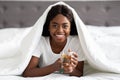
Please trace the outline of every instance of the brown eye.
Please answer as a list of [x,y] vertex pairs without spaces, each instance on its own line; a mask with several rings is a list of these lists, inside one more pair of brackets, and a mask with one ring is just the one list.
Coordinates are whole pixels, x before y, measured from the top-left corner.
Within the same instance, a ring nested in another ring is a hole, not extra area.
[[63,28],[66,29],[68,28],[68,25],[63,25]]
[[59,26],[55,24],[52,25],[53,28],[57,28]]

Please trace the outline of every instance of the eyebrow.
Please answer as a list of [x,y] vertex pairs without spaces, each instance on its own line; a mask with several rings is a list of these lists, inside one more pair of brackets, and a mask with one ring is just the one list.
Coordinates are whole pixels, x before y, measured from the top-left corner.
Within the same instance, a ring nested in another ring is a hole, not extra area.
[[[59,24],[56,22],[52,22],[52,24]],[[67,23],[62,23],[65,24],[69,24]]]

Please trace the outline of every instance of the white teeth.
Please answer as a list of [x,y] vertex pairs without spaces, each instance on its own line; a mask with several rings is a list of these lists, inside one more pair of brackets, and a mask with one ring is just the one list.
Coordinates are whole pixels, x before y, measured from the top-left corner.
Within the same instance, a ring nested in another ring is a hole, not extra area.
[[55,35],[60,38],[65,36],[63,35]]

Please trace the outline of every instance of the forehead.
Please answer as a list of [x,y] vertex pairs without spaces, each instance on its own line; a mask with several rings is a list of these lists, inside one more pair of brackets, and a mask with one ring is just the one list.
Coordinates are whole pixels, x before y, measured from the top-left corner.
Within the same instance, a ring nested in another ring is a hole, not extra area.
[[69,22],[68,18],[61,14],[59,14],[55,16],[51,21],[53,23],[70,23],[70,20]]

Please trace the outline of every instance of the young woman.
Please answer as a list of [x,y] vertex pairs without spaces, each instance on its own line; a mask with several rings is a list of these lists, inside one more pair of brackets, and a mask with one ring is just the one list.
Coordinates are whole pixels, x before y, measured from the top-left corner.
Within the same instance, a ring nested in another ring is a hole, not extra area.
[[75,25],[72,12],[67,6],[63,5],[56,5],[51,8],[51,9],[48,13],[45,24],[44,24],[42,36],[37,47],[36,48],[33,53],[33,55],[29,64],[23,73],[24,78],[25,77],[29,77],[44,76],[61,70],[61,68],[62,62],[60,58],[62,53],[70,49],[74,52],[71,57],[71,62],[68,66],[68,64],[64,64],[68,67],[64,67],[63,65],[62,70],[63,74],[67,74],[71,76],[81,76],[83,75],[84,59],[83,53],[82,53],[79,41],[77,34],[76,26]]

